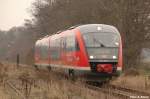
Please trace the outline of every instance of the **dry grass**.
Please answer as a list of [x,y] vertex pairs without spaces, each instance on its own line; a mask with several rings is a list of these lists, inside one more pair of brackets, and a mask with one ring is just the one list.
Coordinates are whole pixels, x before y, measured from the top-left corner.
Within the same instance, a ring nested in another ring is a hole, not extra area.
[[[19,99],[21,98],[14,94],[14,92],[7,87],[3,87],[5,80],[9,80],[13,82],[14,82],[15,86],[20,89],[20,92],[24,94],[24,96],[28,99],[117,99],[117,98],[109,94],[105,94],[97,91],[91,90],[85,87],[84,85],[85,84],[80,81],[73,82],[64,78],[65,77],[54,72],[48,72],[48,70],[44,70],[36,71],[33,66],[21,65],[21,67],[17,68],[15,64],[3,63],[5,64],[0,64],[1,65],[0,74],[1,78],[0,87],[0,99]],[[135,72],[128,71],[126,74],[116,79],[111,82],[112,83],[119,86],[126,87],[143,90],[144,91],[150,91],[150,79],[144,76],[141,76],[139,73]],[[26,89],[26,84],[29,87],[27,88]],[[131,76],[132,72],[134,74]],[[28,82],[25,81],[27,80]]]
[[[17,68],[15,64],[10,64],[6,63],[5,62],[4,67],[7,68],[5,74],[7,74],[7,76],[3,77],[7,80],[12,81],[15,85],[20,91],[22,93],[23,93],[26,98],[27,99],[115,99],[117,98],[110,95],[101,93],[97,91],[91,90],[85,87],[83,83],[79,81],[73,82],[64,78],[64,76],[60,75],[57,74],[52,72],[50,73],[46,70],[35,71],[35,70],[33,67],[24,65],[19,68]],[[3,87],[4,84],[0,84],[0,99],[19,99],[21,98],[14,94],[14,91],[10,90],[11,89],[7,87]],[[28,82],[25,81],[27,80]]]
[[[56,75],[56,73],[50,73],[42,71],[43,72],[37,72],[37,74],[38,80],[36,84],[40,85],[44,85],[39,87],[40,90],[32,89],[34,90],[33,93],[34,94],[40,93],[41,94],[37,97],[42,96],[47,98],[45,99],[113,99],[113,96],[104,94],[99,92],[95,91],[89,89],[84,86],[84,83],[83,83],[79,81],[73,82],[69,80],[65,80],[61,75]],[[115,97],[114,99],[116,99]],[[35,92],[37,93],[34,93]]]
[[123,87],[131,88],[139,90],[144,91],[150,92],[150,78],[147,76],[141,75],[135,76],[131,76],[127,75],[129,76],[121,76],[115,80],[111,82],[112,84],[117,85]]
[[[150,76],[147,72],[144,67],[142,68],[136,69],[130,68],[132,69],[126,70],[126,72],[124,74],[115,80],[110,83],[123,87],[131,88],[139,90],[144,91],[150,92]],[[139,67],[142,67],[142,65],[141,63]]]

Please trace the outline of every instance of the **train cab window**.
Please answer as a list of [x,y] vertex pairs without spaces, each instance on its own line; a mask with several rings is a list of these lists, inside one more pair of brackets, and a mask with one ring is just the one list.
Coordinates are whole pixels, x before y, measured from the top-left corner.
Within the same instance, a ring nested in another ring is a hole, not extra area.
[[84,35],[83,36],[86,47],[118,47],[119,43],[119,36],[117,34],[113,33],[88,33]]
[[84,43],[85,43],[85,47],[89,56],[89,59],[112,59],[110,60],[114,59],[117,59],[118,57],[119,40],[119,38],[120,38],[118,34],[112,33],[87,33],[83,35]]

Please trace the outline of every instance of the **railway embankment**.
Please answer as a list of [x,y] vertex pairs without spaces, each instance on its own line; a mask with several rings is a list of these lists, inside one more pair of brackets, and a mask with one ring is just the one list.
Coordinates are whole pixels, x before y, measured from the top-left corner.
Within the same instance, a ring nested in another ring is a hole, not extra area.
[[21,65],[18,67],[17,68],[16,64],[11,64],[6,62],[0,64],[0,88],[0,99],[117,99],[115,95],[114,97],[113,95],[101,92],[102,91],[93,90],[85,86],[84,83],[80,82],[81,81],[73,82],[72,81],[65,79],[61,75],[51,72],[51,73],[46,70],[42,69],[37,71],[34,67],[27,65]]
[[64,78],[65,77],[54,72],[50,72],[46,69],[44,69],[36,70],[33,66],[25,65],[21,64],[18,68],[16,64],[4,62],[5,63],[0,63],[0,99],[118,99],[127,99],[136,98],[140,97],[149,98],[150,86],[150,81],[149,76],[139,75],[124,75],[112,80],[107,86],[103,87],[91,86],[87,85],[81,81],[77,81],[73,82]]
[[150,94],[150,76],[148,75],[144,75],[132,76],[134,75],[130,76],[132,75],[129,75],[125,76],[121,76],[111,82],[111,84],[119,86],[123,88],[126,88],[133,89],[145,92],[149,92]]

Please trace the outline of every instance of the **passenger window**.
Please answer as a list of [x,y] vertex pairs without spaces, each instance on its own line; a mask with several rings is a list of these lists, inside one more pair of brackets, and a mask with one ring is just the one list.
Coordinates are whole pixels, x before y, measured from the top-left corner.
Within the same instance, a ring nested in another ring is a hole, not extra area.
[[75,37],[76,36],[68,36],[66,39],[66,50],[69,51],[75,51],[79,50],[79,45]]
[[51,40],[50,50],[51,54],[51,58],[54,60],[56,60],[60,58],[60,39],[54,39],[56,40]]

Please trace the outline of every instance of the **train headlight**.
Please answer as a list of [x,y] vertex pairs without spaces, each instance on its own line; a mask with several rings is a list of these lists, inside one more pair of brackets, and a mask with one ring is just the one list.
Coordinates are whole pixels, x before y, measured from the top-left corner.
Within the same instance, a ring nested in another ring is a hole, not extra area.
[[97,27],[97,30],[100,31],[102,30],[102,27]]
[[90,56],[90,59],[93,59],[94,57],[95,56]]
[[113,59],[116,59],[118,57],[114,56],[113,55]]
[[114,42],[116,43],[114,44],[118,46],[120,44],[118,42]]

